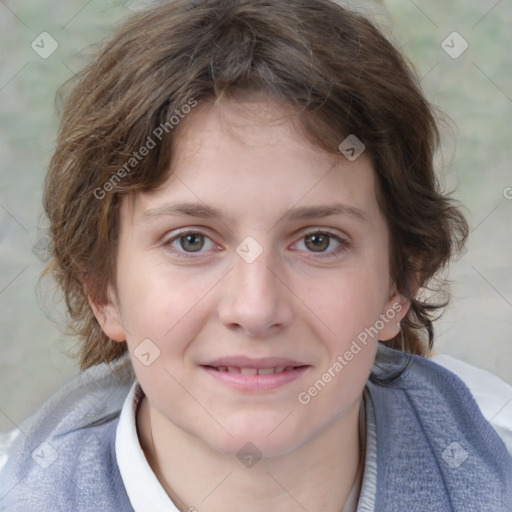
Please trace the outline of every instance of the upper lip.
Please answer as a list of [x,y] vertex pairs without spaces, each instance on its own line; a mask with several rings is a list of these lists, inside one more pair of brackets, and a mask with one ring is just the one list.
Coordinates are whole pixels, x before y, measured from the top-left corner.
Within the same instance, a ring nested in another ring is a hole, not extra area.
[[233,356],[231,357],[222,357],[202,364],[201,366],[207,366],[220,367],[224,366],[228,367],[251,368],[261,369],[266,368],[289,367],[306,366],[304,363],[288,358],[277,357],[257,358],[252,358],[244,356]]

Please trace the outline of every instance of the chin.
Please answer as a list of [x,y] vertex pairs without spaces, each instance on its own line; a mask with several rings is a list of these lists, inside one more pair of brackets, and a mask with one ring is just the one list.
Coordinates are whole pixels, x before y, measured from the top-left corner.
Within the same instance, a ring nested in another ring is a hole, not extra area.
[[299,432],[290,423],[286,424],[288,420],[283,421],[283,415],[279,415],[279,418],[274,418],[263,421],[256,419],[249,414],[244,420],[239,420],[235,423],[223,424],[232,437],[226,433],[221,439],[212,440],[211,447],[222,453],[241,459],[246,455],[251,455],[258,458],[269,458],[283,456],[293,451],[302,443],[304,434]]

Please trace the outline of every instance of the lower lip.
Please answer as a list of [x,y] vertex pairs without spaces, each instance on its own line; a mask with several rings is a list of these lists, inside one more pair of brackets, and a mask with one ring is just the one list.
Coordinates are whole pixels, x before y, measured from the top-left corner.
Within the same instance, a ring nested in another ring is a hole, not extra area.
[[295,369],[272,374],[260,374],[251,375],[218,371],[208,367],[202,366],[201,368],[215,379],[222,383],[237,389],[247,391],[270,390],[278,388],[287,384],[297,379],[305,373],[311,366],[304,366],[295,368]]

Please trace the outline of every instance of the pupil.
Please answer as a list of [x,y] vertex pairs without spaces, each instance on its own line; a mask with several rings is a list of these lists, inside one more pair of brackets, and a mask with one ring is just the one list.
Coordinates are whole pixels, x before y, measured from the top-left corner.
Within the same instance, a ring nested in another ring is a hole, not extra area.
[[313,251],[320,252],[328,248],[329,242],[328,236],[324,234],[314,234],[312,235],[308,235],[306,238],[306,244],[309,240],[310,241],[314,242],[312,247]]
[[[196,252],[200,250],[203,246],[204,245],[204,241],[198,245],[194,245],[194,241],[201,240],[202,236],[203,235],[197,234],[188,234],[190,235],[183,236],[181,245],[184,250],[188,249],[192,252]],[[185,240],[185,243],[183,243],[183,240]]]

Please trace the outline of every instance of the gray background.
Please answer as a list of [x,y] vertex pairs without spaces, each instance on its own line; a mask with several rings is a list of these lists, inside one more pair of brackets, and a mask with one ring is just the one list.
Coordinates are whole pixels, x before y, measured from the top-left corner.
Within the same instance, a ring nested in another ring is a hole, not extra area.
[[[440,161],[444,168],[443,182],[448,190],[457,189],[456,195],[465,205],[472,230],[466,254],[451,265],[452,301],[446,313],[437,324],[436,349],[493,372],[512,384],[512,343],[510,337],[512,322],[512,200],[505,197],[512,186],[511,158],[512,70],[512,4],[510,0],[483,0],[471,3],[460,0],[386,0],[390,19],[375,10],[375,18],[393,32],[393,36],[416,66],[429,99],[451,117],[443,126],[443,149]],[[10,430],[55,390],[78,371],[75,363],[63,354],[72,347],[73,340],[63,336],[49,318],[58,319],[64,313],[53,305],[51,287],[46,283],[37,291],[38,278],[43,264],[32,249],[42,237],[41,198],[45,169],[51,154],[58,124],[54,101],[57,88],[83,66],[91,46],[97,42],[140,2],[26,0],[22,2],[3,0],[0,4],[0,120],[2,131],[0,152],[0,431]],[[470,46],[458,59],[451,58],[440,45],[452,31],[457,31]],[[58,49],[44,60],[30,47],[42,32],[48,32],[58,43]]]

